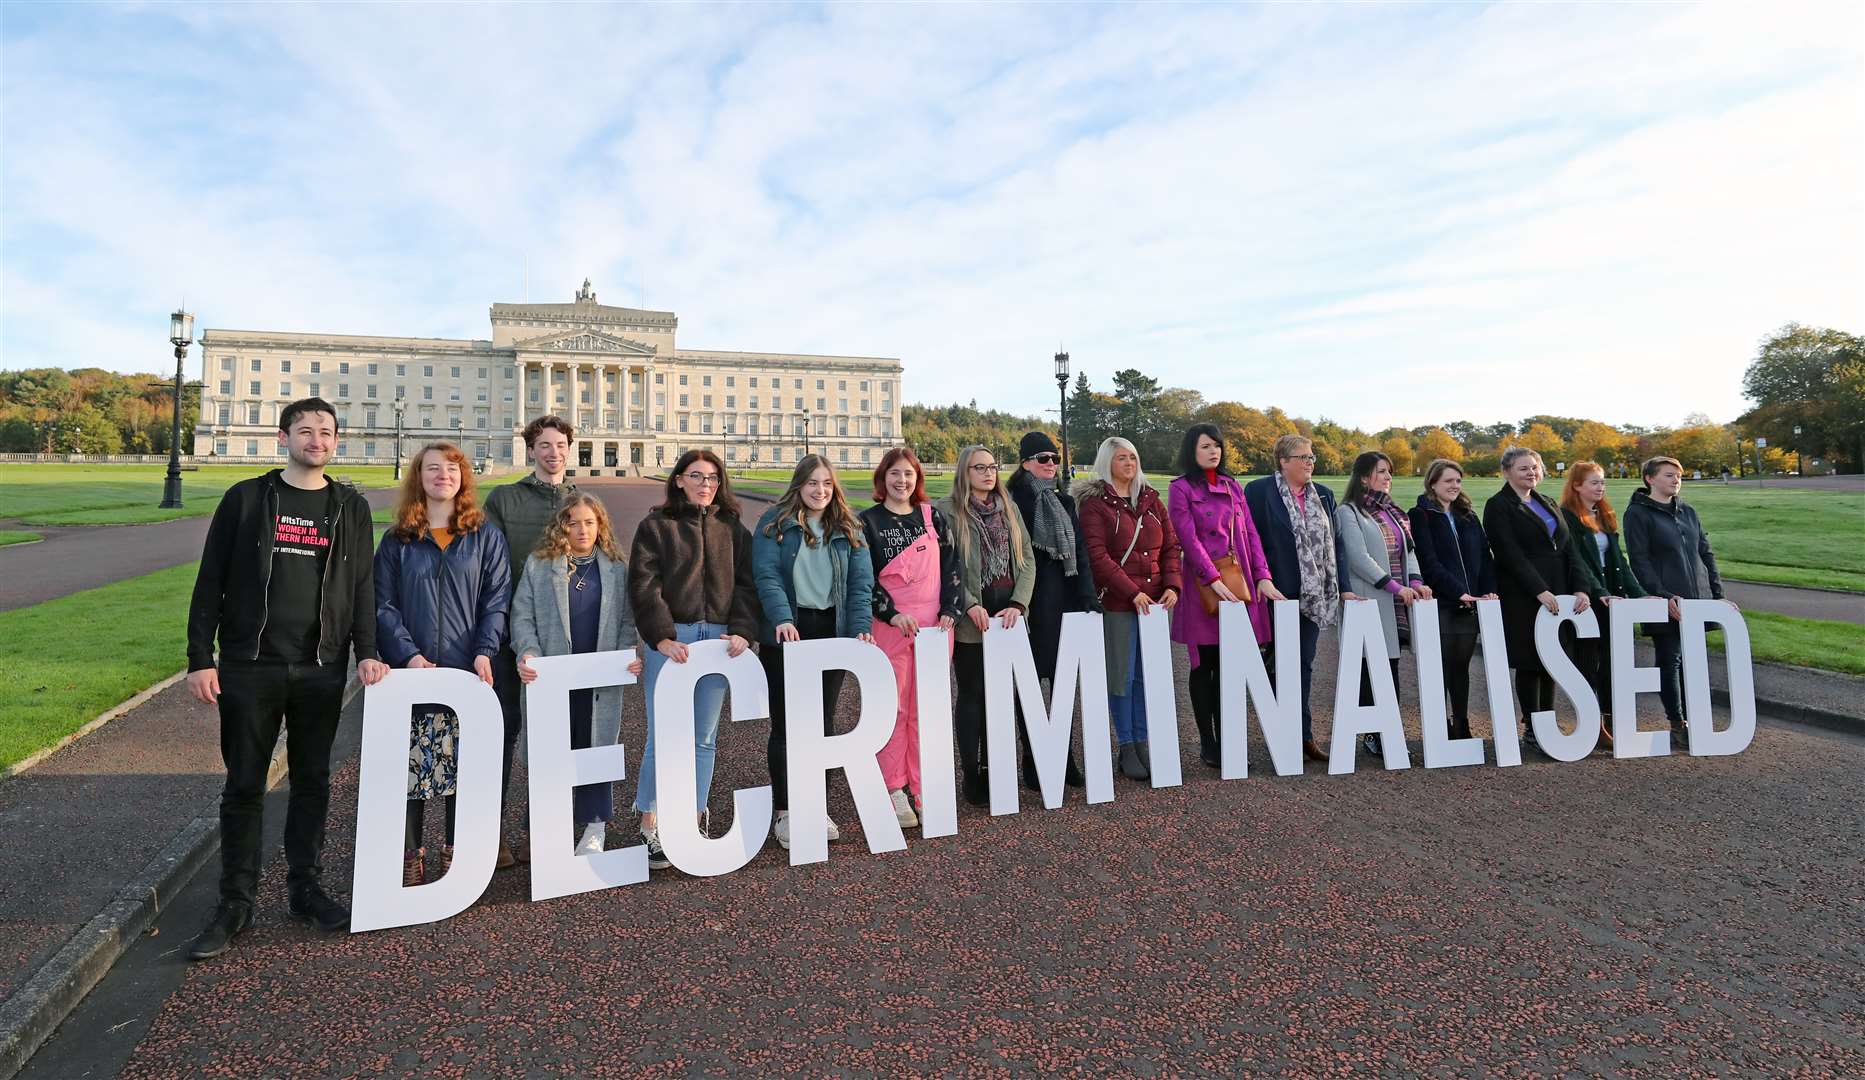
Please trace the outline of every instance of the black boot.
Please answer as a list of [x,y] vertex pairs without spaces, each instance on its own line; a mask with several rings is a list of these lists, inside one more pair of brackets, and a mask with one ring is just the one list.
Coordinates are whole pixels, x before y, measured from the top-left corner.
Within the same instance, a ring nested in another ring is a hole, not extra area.
[[975,772],[967,772],[963,780],[963,796],[970,805],[983,807],[989,805],[988,788],[987,783],[983,774]]
[[1071,751],[1066,760],[1065,783],[1067,787],[1081,788],[1085,786],[1085,778],[1080,765]]
[[1205,718],[1195,718],[1200,742],[1200,758],[1203,764],[1212,768],[1219,768],[1221,764],[1220,749],[1216,732],[1212,722]]
[[187,956],[192,962],[213,958],[226,951],[235,936],[248,930],[252,922],[252,907],[248,904],[223,899],[193,943]]
[[349,909],[328,896],[317,883],[312,883],[293,890],[288,903],[288,912],[292,918],[309,924],[320,930],[328,932],[339,930],[348,926],[350,919]]

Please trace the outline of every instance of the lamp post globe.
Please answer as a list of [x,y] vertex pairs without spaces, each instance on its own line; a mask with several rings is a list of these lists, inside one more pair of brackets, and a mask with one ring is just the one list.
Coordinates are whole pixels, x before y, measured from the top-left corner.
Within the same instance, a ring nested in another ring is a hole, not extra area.
[[176,370],[173,391],[170,456],[160,508],[182,508],[180,461],[181,416],[184,381],[183,367],[188,349],[193,340],[195,316],[191,313],[179,309],[171,314],[171,327],[170,340],[175,352]]

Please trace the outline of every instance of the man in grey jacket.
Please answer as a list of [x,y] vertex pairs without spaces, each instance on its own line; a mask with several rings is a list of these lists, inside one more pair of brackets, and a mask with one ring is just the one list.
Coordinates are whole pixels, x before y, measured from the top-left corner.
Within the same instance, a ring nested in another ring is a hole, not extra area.
[[[505,535],[511,564],[510,579],[513,592],[517,591],[527,559],[538,546],[544,532],[565,499],[577,489],[565,481],[574,429],[568,421],[555,415],[543,415],[531,421],[522,432],[534,466],[530,474],[513,483],[495,489],[486,500],[485,511],[489,521]],[[508,639],[494,661],[495,690],[500,701],[504,722],[504,748],[501,799],[503,807],[509,792],[514,753],[522,722],[521,702],[522,686],[516,667],[516,659]],[[502,869],[528,859],[528,843],[520,838],[515,845],[501,838],[497,866]]]

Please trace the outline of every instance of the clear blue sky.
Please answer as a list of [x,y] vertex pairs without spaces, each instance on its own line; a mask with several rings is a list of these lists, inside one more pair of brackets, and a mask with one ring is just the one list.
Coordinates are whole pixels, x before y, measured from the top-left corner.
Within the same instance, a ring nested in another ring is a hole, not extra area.
[[604,301],[676,310],[684,346],[894,355],[907,363],[906,401],[970,399],[1031,412],[1054,401],[1047,357],[1060,342],[1099,385],[1127,365],[1208,395],[1374,427],[1461,418],[1485,422],[1547,411],[1653,425],[1740,412],[1739,376],[1759,340],[1787,320],[1865,330],[1865,11],[1855,4],[1082,6],[9,5],[0,18],[0,365],[163,369],[167,312],[184,299],[208,327],[484,338],[488,304],[527,297],[562,301],[588,275]]

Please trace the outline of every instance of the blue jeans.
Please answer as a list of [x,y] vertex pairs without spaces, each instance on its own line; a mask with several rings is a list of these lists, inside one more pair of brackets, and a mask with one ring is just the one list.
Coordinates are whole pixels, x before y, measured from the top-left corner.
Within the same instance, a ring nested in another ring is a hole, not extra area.
[[[717,738],[728,683],[723,676],[713,675],[700,679],[695,690],[694,719],[696,770],[696,810],[705,811],[716,758]],[[671,661],[648,643],[645,655],[643,683],[646,702],[648,729],[634,808],[641,812],[656,812],[655,733],[655,687],[662,668]],[[675,640],[683,644],[718,638],[728,630],[724,624],[702,622],[675,624]]]
[[1144,699],[1144,682],[1140,659],[1140,637],[1137,628],[1130,636],[1129,675],[1125,694],[1109,694],[1109,710],[1119,745],[1149,741]]

